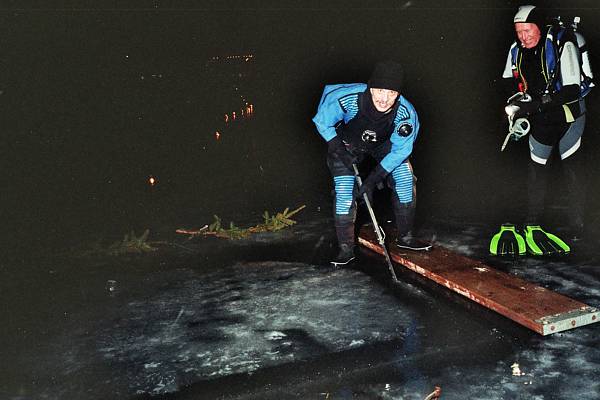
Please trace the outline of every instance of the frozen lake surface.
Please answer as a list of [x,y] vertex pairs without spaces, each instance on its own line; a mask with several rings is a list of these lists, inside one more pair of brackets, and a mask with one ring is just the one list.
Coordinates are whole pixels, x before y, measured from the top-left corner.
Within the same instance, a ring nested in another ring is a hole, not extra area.
[[[234,242],[205,237],[183,242],[167,251],[132,258],[112,257],[100,259],[59,257],[43,261],[43,277],[21,301],[9,301],[9,320],[3,367],[2,399],[202,398],[422,399],[440,385],[444,399],[596,399],[600,390],[597,378],[600,365],[600,350],[597,345],[598,324],[543,337],[407,271],[398,271],[401,284],[393,286],[382,258],[364,251],[355,269],[331,269],[323,263],[332,252],[329,219],[318,218],[277,234],[265,234]],[[487,259],[496,267],[594,306],[600,305],[599,269],[596,259],[582,256],[553,261],[525,258],[517,264]],[[475,258],[485,259],[487,230],[478,226],[424,228],[427,234],[435,233],[436,243]],[[107,291],[104,282],[115,279],[117,290]]]

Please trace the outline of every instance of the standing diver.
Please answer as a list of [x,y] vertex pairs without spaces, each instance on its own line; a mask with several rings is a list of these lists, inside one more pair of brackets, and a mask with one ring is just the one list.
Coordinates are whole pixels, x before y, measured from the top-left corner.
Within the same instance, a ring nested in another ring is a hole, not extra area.
[[503,148],[512,134],[515,140],[529,133],[530,162],[528,166],[527,217],[524,227],[524,238],[517,231],[514,225],[505,224],[490,242],[490,253],[497,255],[523,255],[527,250],[534,255],[566,254],[570,252],[570,247],[563,240],[541,228],[539,218],[543,215],[549,171],[547,164],[553,151],[557,152],[561,159],[569,197],[570,229],[577,233],[583,231],[584,193],[584,184],[577,166],[583,155],[574,156],[580,147],[585,124],[585,103],[583,98],[593,85],[591,81],[592,76],[584,41],[581,35],[561,25],[548,26],[541,10],[531,5],[520,6],[514,18],[514,26],[517,39],[510,48],[503,75],[505,81],[510,80],[517,93],[510,98],[506,111],[509,117],[510,131]]
[[[332,264],[336,266],[349,264],[354,259],[356,207],[355,199],[366,194],[370,197],[377,184],[385,180],[393,192],[393,206],[397,231],[396,245],[402,248],[417,250],[426,248],[411,236],[415,212],[416,200],[415,180],[409,158],[419,131],[419,121],[414,107],[401,93],[404,75],[402,65],[392,61],[377,64],[367,84],[362,83],[326,85],[315,116],[313,120],[321,136],[326,140],[328,145],[327,164],[333,177],[335,195],[334,206],[334,219],[339,248],[339,253]],[[358,190],[353,166],[363,161],[368,156],[378,162]]]

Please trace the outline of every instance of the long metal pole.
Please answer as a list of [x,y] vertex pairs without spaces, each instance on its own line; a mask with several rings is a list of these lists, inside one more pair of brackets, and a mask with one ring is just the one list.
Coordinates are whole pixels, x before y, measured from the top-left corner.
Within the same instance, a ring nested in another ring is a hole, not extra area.
[[[393,280],[396,284],[398,282],[389,253],[386,247],[384,238],[380,227],[378,223],[369,199],[367,192],[362,196],[364,196],[364,200],[370,215],[378,241],[383,249],[384,255],[390,272]],[[362,180],[359,174],[356,164],[353,164],[353,168],[358,185],[359,189],[362,185]]]

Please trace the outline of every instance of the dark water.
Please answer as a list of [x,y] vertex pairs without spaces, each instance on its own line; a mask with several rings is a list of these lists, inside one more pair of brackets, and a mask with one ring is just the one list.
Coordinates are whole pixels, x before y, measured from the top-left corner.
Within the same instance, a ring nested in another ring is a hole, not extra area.
[[[91,236],[119,235],[132,229],[171,229],[179,225],[198,226],[210,221],[215,213],[226,219],[254,219],[264,211],[307,204],[308,208],[330,207],[330,182],[324,162],[325,147],[310,121],[325,83],[366,81],[375,61],[389,57],[402,61],[408,74],[405,95],[416,105],[423,128],[412,159],[419,179],[419,214],[424,218],[504,219],[522,199],[526,144],[512,145],[507,153],[498,152],[506,127],[502,111],[503,95],[498,85],[512,33],[510,22],[517,2],[463,1],[450,6],[418,1],[373,3],[256,3],[230,2],[217,6],[206,3],[147,2],[56,8],[6,6],[0,10],[0,32],[2,49],[0,111],[3,133],[3,216],[9,249],[64,245]],[[599,193],[592,150],[598,145],[597,113],[590,112],[584,147],[589,159],[589,199]],[[581,15],[584,27],[598,19],[598,9],[592,1],[572,2],[562,15]],[[591,28],[585,31],[595,65],[600,36]],[[253,106],[252,119],[238,117],[247,102]],[[225,124],[223,116],[237,109],[238,119]],[[598,213],[596,202],[589,200],[589,215]],[[589,109],[594,110],[596,94],[590,96]],[[154,187],[148,184],[150,175],[158,179]],[[559,192],[554,199],[564,202]]]

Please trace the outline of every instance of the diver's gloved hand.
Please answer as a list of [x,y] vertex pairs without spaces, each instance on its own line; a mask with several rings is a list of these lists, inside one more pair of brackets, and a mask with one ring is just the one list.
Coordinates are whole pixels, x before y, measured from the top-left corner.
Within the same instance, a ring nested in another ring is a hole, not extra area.
[[516,120],[520,118],[526,118],[534,114],[540,113],[542,110],[542,101],[535,99],[530,100],[532,101],[526,102],[520,101],[514,104],[520,108],[513,114],[513,120]]
[[337,156],[347,168],[352,169],[352,165],[357,162],[357,157],[352,154],[346,147],[346,146],[339,136],[334,136],[328,143],[328,152]]
[[357,197],[360,199],[364,199],[364,194],[366,194],[371,202],[373,192],[378,183],[382,181],[388,173],[379,163],[374,169],[367,177],[363,182],[357,193]]

